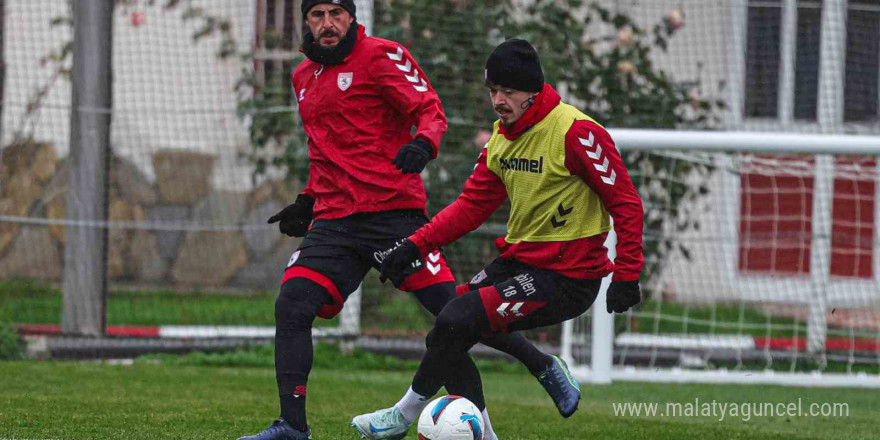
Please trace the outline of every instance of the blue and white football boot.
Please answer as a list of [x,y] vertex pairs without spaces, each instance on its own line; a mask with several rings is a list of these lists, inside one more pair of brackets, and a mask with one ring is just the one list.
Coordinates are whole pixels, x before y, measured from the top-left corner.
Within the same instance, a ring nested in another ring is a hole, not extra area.
[[570,417],[577,409],[581,395],[578,382],[572,376],[565,362],[557,356],[552,356],[553,360],[551,364],[538,376],[538,380],[548,393],[553,400],[560,414],[566,418]]
[[269,426],[259,433],[254,435],[239,438],[238,440],[311,440],[310,428],[307,428],[305,432],[298,431],[287,423],[282,417],[276,420]]
[[355,427],[362,438],[373,440],[385,439],[394,440],[399,440],[404,438],[412,423],[407,423],[397,406],[376,411],[372,413],[364,414],[357,416],[352,419],[351,426]]

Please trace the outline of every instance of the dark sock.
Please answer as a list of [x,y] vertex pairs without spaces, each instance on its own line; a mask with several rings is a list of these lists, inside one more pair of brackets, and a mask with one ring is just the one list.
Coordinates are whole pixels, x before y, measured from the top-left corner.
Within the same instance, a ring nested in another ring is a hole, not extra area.
[[281,417],[286,421],[294,428],[302,432],[306,431],[307,427],[306,414],[305,410],[306,396],[302,396],[296,397],[294,394],[280,395]]
[[488,346],[508,354],[512,356],[524,364],[533,376],[537,377],[542,372],[552,363],[552,357],[540,351],[529,341],[519,333],[497,333],[482,337],[480,342]]

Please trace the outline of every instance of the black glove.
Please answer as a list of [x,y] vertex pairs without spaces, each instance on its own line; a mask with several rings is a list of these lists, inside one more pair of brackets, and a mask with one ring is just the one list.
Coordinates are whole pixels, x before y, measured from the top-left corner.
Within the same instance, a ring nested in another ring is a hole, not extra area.
[[409,143],[400,148],[398,153],[392,162],[395,166],[405,174],[412,174],[421,173],[433,155],[433,148],[428,142],[420,138],[415,138]]
[[390,278],[395,285],[399,285],[405,278],[405,271],[420,257],[418,247],[411,241],[407,239],[402,243],[391,250],[383,259],[380,269],[380,281],[383,283]]
[[279,226],[280,232],[289,236],[296,237],[303,237],[307,232],[313,216],[313,211],[314,199],[306,194],[299,194],[295,202],[269,218],[268,223],[271,224],[280,221]]
[[640,288],[639,281],[612,281],[609,286],[606,295],[606,308],[608,313],[616,312],[617,313],[623,313],[640,302]]

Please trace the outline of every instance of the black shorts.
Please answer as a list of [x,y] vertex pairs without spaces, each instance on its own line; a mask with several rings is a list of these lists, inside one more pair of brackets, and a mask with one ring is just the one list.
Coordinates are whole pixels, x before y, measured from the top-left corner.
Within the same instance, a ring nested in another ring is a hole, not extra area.
[[554,271],[536,268],[511,259],[498,258],[478,274],[469,283],[458,288],[458,293],[469,294],[479,294],[490,324],[493,331],[518,331],[557,324],[576,317],[586,312],[596,299],[601,285],[601,279],[577,279],[564,276]]
[[[319,316],[327,318],[336,315],[350,294],[355,291],[370,268],[378,269],[386,253],[429,221],[422,210],[397,210],[372,213],[361,213],[338,219],[323,219],[315,221],[300,245],[289,260],[282,283],[292,278],[305,277],[327,288],[333,298],[333,305],[322,310]],[[442,282],[453,282],[454,278],[440,251],[433,251],[422,261],[417,262],[407,271],[405,280],[395,287],[405,291],[415,291]]]

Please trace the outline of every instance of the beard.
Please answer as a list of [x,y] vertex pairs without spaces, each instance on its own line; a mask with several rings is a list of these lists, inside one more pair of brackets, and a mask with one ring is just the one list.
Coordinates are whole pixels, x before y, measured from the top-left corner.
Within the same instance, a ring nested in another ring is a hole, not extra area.
[[346,58],[352,51],[356,42],[358,33],[358,22],[353,20],[348,31],[345,36],[340,38],[339,42],[333,46],[323,47],[318,42],[321,37],[333,36],[340,37],[335,31],[323,31],[317,39],[309,30],[304,35],[302,48],[306,56],[311,60],[319,64],[330,65],[342,64]]

